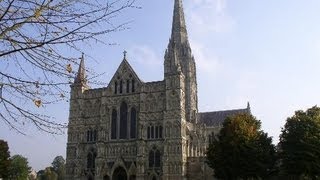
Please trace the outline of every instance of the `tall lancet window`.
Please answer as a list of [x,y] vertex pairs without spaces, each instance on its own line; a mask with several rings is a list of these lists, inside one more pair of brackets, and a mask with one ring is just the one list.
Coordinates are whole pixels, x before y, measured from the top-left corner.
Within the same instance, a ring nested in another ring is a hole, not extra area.
[[95,162],[97,154],[96,154],[95,150],[92,149],[88,154],[87,157],[87,169],[91,171],[94,171],[95,167]]
[[132,83],[131,86],[132,84],[131,90],[132,88],[132,92],[135,92],[135,80],[133,79],[131,83]]
[[154,148],[150,150],[149,155],[149,168],[159,168],[161,165],[161,154],[159,150],[154,147]]
[[120,83],[120,87],[119,92],[121,95],[123,91],[123,81],[121,79]]
[[111,128],[111,139],[117,139],[117,111],[115,109],[112,111],[112,115]]
[[136,131],[137,127],[136,129],[137,121],[136,123],[137,119],[137,113],[135,108],[132,108],[131,111],[131,116],[130,121],[131,119],[130,126],[131,126],[130,129],[130,138],[136,138]]
[[114,86],[114,93],[117,94],[118,92],[118,83],[119,82],[115,81]]
[[127,121],[128,123],[127,117],[128,119],[128,108],[126,103],[124,101],[121,105],[120,110],[120,139],[126,139],[128,137],[127,134],[127,130],[128,128],[127,129],[128,124]]
[[126,93],[129,93],[130,91],[130,80],[127,80],[126,85]]

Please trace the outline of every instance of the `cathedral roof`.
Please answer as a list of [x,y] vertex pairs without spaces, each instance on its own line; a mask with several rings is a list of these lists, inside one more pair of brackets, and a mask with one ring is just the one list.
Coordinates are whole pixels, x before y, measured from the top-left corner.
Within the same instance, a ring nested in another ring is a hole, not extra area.
[[248,108],[242,109],[226,110],[222,111],[218,111],[208,112],[198,113],[198,121],[208,126],[218,126],[222,125],[222,124],[226,118],[231,116],[243,113],[247,113],[251,114],[250,110],[250,106],[246,107]]

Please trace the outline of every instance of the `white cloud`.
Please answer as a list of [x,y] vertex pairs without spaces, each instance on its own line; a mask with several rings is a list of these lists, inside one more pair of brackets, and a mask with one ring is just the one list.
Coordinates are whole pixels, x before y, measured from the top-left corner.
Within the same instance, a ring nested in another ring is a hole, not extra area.
[[209,39],[213,37],[212,34],[217,33],[231,32],[233,30],[234,22],[233,18],[228,14],[227,7],[227,0],[191,0],[189,1],[185,1],[186,18],[189,32],[190,36],[190,40],[192,48],[200,75],[203,71],[203,73],[211,75],[217,75],[217,73],[222,72],[224,68],[224,61],[219,58],[219,57],[212,48],[211,40]]
[[188,20],[190,27],[189,26],[190,31],[199,34],[199,35],[205,33],[205,34],[215,32],[228,32],[232,31],[235,23],[232,17],[228,14],[227,9],[227,0],[191,0],[186,3],[186,12]]
[[196,60],[197,67],[200,71],[205,73],[208,74],[216,73],[223,68],[221,63],[219,62],[219,58],[215,56],[213,52],[208,49],[202,44],[194,41],[195,42],[191,42],[192,46],[193,53],[195,57],[195,62]]
[[131,60],[141,65],[146,66],[157,66],[162,64],[162,60],[161,59],[157,54],[151,47],[144,45],[133,45],[129,50],[129,54],[135,55],[133,56],[135,57]]

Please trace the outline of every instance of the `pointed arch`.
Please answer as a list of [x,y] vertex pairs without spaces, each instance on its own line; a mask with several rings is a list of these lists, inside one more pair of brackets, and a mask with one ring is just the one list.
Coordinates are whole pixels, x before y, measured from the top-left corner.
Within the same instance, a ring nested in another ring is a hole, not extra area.
[[161,155],[159,150],[155,150],[155,167],[160,167],[161,161]]
[[92,172],[94,172],[95,168],[95,162],[97,155],[95,151],[96,150],[91,149],[87,155],[87,169],[91,171]]
[[155,167],[154,166],[154,151],[152,150],[150,150],[149,155],[149,168]]
[[133,108],[135,107],[131,108],[131,113],[130,118],[131,122],[130,120],[130,127],[131,125],[130,130],[130,138],[136,138],[137,131],[136,133],[137,127],[137,112],[135,108]]
[[116,80],[114,83],[114,93],[117,94],[118,92],[118,82]]
[[112,179],[119,180],[127,180],[127,176],[128,176],[126,171],[123,167],[119,167],[115,169],[112,176]]
[[154,126],[151,126],[151,139],[154,139]]
[[126,82],[126,93],[129,93],[130,91],[130,82],[129,78]]
[[161,164],[161,154],[159,150],[155,147],[153,147],[149,152],[149,168],[160,168]]
[[131,89],[134,94],[135,91],[135,81],[136,80],[132,79],[131,84]]
[[128,107],[126,103],[124,102],[123,101],[120,107],[120,139],[125,139],[129,136],[127,136],[128,124]]
[[159,128],[159,138],[162,138],[163,136],[163,129],[161,125]]
[[117,139],[117,126],[118,128],[117,121],[117,112],[114,108],[112,111],[112,115],[111,120],[112,118],[111,123],[111,139]]
[[147,138],[150,139],[151,137],[151,131],[150,133],[151,129],[151,126],[148,126],[147,131]]
[[159,126],[155,126],[155,138],[158,139],[159,137]]
[[123,82],[124,81],[120,80],[120,86],[119,93],[122,94],[123,92]]
[[90,132],[91,131],[87,130],[87,135],[86,133],[87,137],[87,142],[91,141],[90,140]]

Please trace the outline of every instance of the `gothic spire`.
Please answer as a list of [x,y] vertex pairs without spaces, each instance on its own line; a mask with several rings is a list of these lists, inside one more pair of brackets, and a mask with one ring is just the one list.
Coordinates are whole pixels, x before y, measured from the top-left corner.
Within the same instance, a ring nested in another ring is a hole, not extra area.
[[76,84],[82,84],[82,85],[86,84],[87,80],[86,77],[85,68],[84,59],[84,55],[82,52],[82,55],[80,59],[81,59],[77,75],[74,82]]
[[175,44],[182,44],[188,41],[186,25],[185,20],[183,7],[182,0],[175,0],[173,16],[172,32],[171,36],[171,40],[174,41]]

